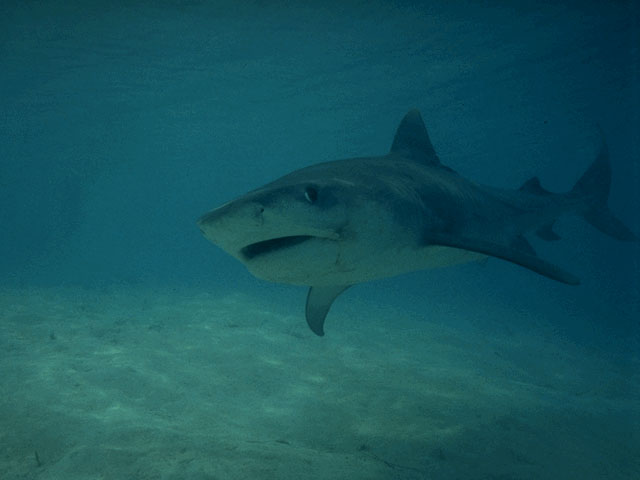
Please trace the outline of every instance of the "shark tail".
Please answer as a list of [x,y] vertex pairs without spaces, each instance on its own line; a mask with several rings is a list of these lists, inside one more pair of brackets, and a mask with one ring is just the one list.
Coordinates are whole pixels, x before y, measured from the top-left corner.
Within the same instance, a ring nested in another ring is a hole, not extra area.
[[622,241],[639,241],[638,237],[611,212],[607,204],[610,190],[611,176],[611,169],[607,144],[603,141],[602,146],[596,158],[574,186],[569,195],[578,198],[583,199],[585,207],[581,212],[584,219],[593,226],[605,234]]

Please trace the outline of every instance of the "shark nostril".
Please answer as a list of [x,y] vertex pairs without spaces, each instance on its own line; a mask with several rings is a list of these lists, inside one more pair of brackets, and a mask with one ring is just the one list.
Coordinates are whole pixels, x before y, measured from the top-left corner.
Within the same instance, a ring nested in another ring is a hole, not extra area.
[[255,206],[254,212],[254,216],[256,223],[257,221],[260,226],[264,223],[264,217],[265,207],[259,204]]

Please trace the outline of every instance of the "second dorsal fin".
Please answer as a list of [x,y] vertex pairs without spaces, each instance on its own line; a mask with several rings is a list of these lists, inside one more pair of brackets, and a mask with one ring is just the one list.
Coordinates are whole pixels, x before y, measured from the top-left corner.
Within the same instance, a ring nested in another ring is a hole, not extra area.
[[552,193],[548,191],[541,186],[540,181],[538,177],[533,177],[523,183],[523,184],[519,189],[519,191],[526,193],[537,195],[548,195]]

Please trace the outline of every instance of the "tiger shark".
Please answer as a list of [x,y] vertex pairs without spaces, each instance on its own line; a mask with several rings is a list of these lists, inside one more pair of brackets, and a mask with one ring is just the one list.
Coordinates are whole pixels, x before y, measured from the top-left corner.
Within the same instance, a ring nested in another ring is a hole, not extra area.
[[325,318],[334,300],[351,285],[417,270],[454,265],[494,257],[508,261],[565,284],[578,285],[578,278],[537,255],[525,235],[534,234],[549,242],[560,239],[552,227],[557,218],[567,214],[579,215],[600,231],[620,241],[637,241],[635,234],[613,215],[607,206],[611,175],[608,153],[604,140],[596,159],[568,193],[551,193],[542,187],[537,177],[529,179],[517,190],[492,188],[469,181],[441,162],[433,147],[419,111],[411,110],[402,118],[389,152],[382,156],[354,158],[321,163],[297,170],[204,214],[197,222],[205,237],[244,264],[254,276],[269,281],[309,287],[306,303],[306,320],[312,332],[323,336]]

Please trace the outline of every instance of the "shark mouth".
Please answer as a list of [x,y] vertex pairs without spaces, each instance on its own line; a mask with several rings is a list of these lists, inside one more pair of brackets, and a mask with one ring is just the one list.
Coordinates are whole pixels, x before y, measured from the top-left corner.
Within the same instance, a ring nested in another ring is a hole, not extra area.
[[316,237],[309,235],[298,235],[294,236],[288,236],[270,239],[251,244],[241,249],[240,252],[246,260],[250,260],[256,257],[294,246]]

